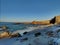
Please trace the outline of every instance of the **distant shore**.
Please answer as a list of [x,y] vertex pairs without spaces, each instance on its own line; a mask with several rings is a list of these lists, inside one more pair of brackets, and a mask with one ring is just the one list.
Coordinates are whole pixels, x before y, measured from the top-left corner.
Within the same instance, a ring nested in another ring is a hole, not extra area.
[[34,24],[43,25],[47,25],[56,24],[60,24],[60,16],[55,16],[55,17],[49,20],[38,21],[26,22],[15,22],[12,24]]

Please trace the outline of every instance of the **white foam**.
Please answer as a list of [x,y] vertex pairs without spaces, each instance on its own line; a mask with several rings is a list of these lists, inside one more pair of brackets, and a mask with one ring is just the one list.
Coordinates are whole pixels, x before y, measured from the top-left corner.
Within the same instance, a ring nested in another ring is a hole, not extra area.
[[28,32],[39,28],[37,27],[28,27],[27,29],[21,30],[14,31],[13,33],[18,33],[23,34],[25,31]]

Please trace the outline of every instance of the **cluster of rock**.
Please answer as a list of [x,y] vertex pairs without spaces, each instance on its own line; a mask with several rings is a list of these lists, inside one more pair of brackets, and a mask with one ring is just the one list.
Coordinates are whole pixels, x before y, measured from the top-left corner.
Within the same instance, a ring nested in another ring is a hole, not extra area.
[[22,36],[18,33],[12,34],[8,32],[4,32],[0,34],[0,39],[3,38],[12,38],[16,37],[20,37]]
[[40,24],[44,25],[55,24],[60,24],[60,16],[55,16],[54,18],[50,20],[40,21],[33,21],[32,24]]
[[[20,43],[22,43],[19,45],[36,45],[34,44],[39,45],[37,44],[42,45],[60,45],[60,28],[58,28],[60,27],[56,28],[57,24],[55,27],[55,29],[54,29],[51,27],[44,29],[40,30],[39,28],[39,30],[35,30],[28,33],[26,31],[25,34],[27,35],[22,36],[22,38],[20,39]],[[49,31],[49,29],[50,29],[50,30]],[[26,33],[27,33],[28,34],[26,34]]]
[[[36,30],[34,30],[35,32],[31,33],[30,31],[29,33],[26,32],[22,34],[25,34],[24,36],[22,36],[22,38],[20,39],[20,42],[21,44],[20,45],[27,45],[28,44],[28,45],[35,45],[36,44],[37,45],[37,44],[41,44],[41,45],[60,45],[60,29],[57,30],[54,30],[54,31],[53,30],[50,30],[48,29],[48,30],[46,30],[42,33],[43,30],[41,31],[41,30],[39,31],[39,30],[36,31]],[[33,36],[28,37],[30,34],[32,34]],[[58,23],[58,22],[55,22],[53,21],[54,23],[51,24]],[[26,36],[26,33],[28,36]],[[31,39],[30,37],[32,37]],[[60,27],[60,26],[59,27]],[[50,28],[51,29],[51,28]],[[41,31],[41,32],[40,31]],[[51,38],[52,37],[52,38]]]
[[10,33],[7,29],[9,28],[7,26],[4,26],[0,27],[1,28],[3,29],[1,30],[0,31],[4,31],[1,33],[0,34],[0,39],[3,38],[12,38],[16,37],[20,37],[22,36],[18,33]]

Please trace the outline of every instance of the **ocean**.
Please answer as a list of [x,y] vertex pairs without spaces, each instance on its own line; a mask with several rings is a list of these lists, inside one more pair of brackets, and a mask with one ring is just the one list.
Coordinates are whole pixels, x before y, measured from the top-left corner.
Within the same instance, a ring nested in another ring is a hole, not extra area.
[[[34,30],[33,26],[34,27],[38,26],[38,25],[26,24],[19,24],[15,25],[14,23],[8,22],[0,22],[0,27],[3,26],[7,26],[8,28],[8,32],[9,30],[12,34],[12,32],[15,33],[20,33],[22,36],[22,32],[23,34],[25,31],[29,31],[27,32]],[[4,39],[0,39],[0,45],[15,45],[16,40],[20,38],[6,38]],[[18,42],[17,44],[19,44]],[[1,31],[0,30],[0,32],[1,32]],[[19,43],[19,40],[18,41]]]
[[[41,28],[43,29],[39,28],[35,28],[38,26],[42,26],[41,25],[37,25],[29,24],[21,24],[15,25],[14,23],[8,22],[0,22],[0,28],[1,26],[5,26],[9,27],[8,30],[12,33],[19,33],[23,36],[21,37],[19,37],[15,38],[17,37],[13,38],[8,38],[0,39],[0,45],[35,45],[39,45],[41,44],[39,43],[40,42],[40,39],[41,36],[40,36],[36,38],[34,37],[34,33],[39,32],[42,32],[42,35],[46,36],[44,34],[47,30],[50,31],[51,30],[52,31],[56,31],[54,30],[60,29],[60,25],[56,25],[49,27],[43,28],[45,29]],[[26,41],[21,42],[21,39],[25,38],[28,37],[28,40]],[[30,32],[28,34],[24,35],[23,34],[25,31]],[[36,43],[35,39],[36,40],[39,40],[39,41]],[[47,42],[47,40],[45,41]],[[42,45],[44,45],[43,43]],[[45,44],[47,45],[49,44]],[[41,30],[42,30],[43,31],[41,31]],[[1,32],[1,31],[0,30],[0,32]],[[56,38],[57,38],[57,37],[56,36]],[[41,41],[41,43],[42,43],[42,42]],[[38,43],[39,44],[36,44]]]
[[11,32],[18,30],[23,30],[28,28],[29,27],[33,27],[34,26],[35,27],[39,25],[27,24],[16,24],[9,22],[0,22],[0,28],[1,26],[5,26],[9,27],[9,31],[13,31]]

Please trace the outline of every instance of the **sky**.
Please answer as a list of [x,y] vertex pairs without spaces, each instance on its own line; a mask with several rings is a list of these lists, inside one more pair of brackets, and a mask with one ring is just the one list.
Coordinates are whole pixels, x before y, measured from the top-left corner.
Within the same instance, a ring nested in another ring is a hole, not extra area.
[[36,21],[39,20],[37,21],[44,20],[48,20],[54,17],[55,16],[60,15],[60,0],[0,0],[0,21],[7,22],[27,22],[25,21],[29,22],[32,21]]

